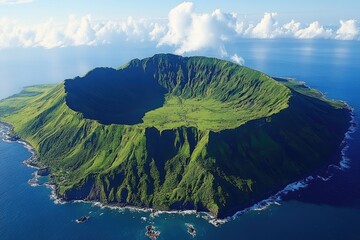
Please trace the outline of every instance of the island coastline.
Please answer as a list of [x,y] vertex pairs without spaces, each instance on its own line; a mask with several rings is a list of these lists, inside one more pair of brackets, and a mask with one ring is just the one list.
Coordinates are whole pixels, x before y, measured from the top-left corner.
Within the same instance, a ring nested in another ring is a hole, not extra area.
[[205,212],[193,210],[158,210],[151,208],[144,208],[133,206],[124,206],[105,204],[97,201],[77,200],[66,201],[56,194],[57,186],[53,183],[49,182],[39,185],[38,181],[41,176],[37,174],[37,170],[42,167],[38,165],[38,159],[36,151],[28,141],[20,138],[15,141],[7,141],[4,139],[5,135],[13,132],[13,126],[8,123],[0,121],[0,129],[2,124],[7,132],[1,131],[1,140],[7,142],[15,142],[24,146],[31,154],[30,158],[23,161],[26,166],[30,168],[37,169],[33,174],[35,176],[28,181],[29,185],[34,186],[45,186],[51,190],[50,199],[54,201],[55,204],[64,204],[72,202],[77,203],[88,203],[101,208],[106,208],[115,209],[121,211],[125,210],[141,212],[151,212],[150,217],[155,217],[161,214],[179,214],[183,215],[188,214],[200,214],[200,216],[211,224],[217,227],[227,222],[234,220],[243,214],[249,211],[258,211],[263,210],[273,204],[280,205],[283,196],[290,192],[297,191],[307,187],[310,182],[316,179],[327,181],[332,177],[330,173],[328,176],[321,176],[315,173],[329,174],[323,169],[329,169],[333,167],[337,169],[344,170],[350,167],[349,163],[350,159],[346,157],[346,153],[349,147],[348,140],[351,139],[351,135],[357,130],[357,124],[355,120],[354,111],[346,102],[342,101],[347,107],[350,113],[351,119],[349,122],[350,125],[347,131],[344,135],[344,138],[339,147],[340,153],[340,160],[330,162],[329,165],[325,166],[319,170],[308,176],[287,185],[281,190],[276,192],[269,197],[251,204],[249,207],[236,211],[228,216],[223,218],[217,218],[209,212]]

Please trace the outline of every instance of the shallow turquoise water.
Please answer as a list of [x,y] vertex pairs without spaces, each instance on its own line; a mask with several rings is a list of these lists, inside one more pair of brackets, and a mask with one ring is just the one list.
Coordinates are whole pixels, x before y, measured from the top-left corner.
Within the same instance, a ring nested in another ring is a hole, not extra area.
[[[237,219],[219,227],[215,227],[203,219],[192,215],[164,214],[154,218],[149,218],[149,213],[113,210],[82,203],[55,204],[49,197],[50,189],[43,187],[31,187],[27,182],[32,176],[33,170],[21,163],[31,155],[21,144],[0,142],[0,239],[145,239],[145,226],[152,222],[161,232],[160,239],[193,239],[187,234],[185,223],[192,223],[197,229],[196,239],[337,239],[360,239],[360,134],[356,131],[349,142],[350,147],[347,154],[351,161],[351,168],[344,171],[333,170],[334,177],[327,182],[319,181],[313,183],[306,189],[294,193],[279,205],[273,205],[263,211],[249,211]],[[326,93],[328,97],[345,100],[355,109],[356,121],[360,120],[357,115],[360,110],[360,78],[358,73],[360,69],[360,42],[321,41],[268,40],[263,41],[246,40],[228,45],[227,49],[238,53],[245,58],[247,66],[255,68],[274,76],[287,76],[294,77]],[[91,220],[85,224],[76,224],[75,219],[84,215],[91,215]],[[101,51],[95,47],[92,51]],[[82,61],[77,59],[75,63]],[[146,216],[146,221],[142,220]]]

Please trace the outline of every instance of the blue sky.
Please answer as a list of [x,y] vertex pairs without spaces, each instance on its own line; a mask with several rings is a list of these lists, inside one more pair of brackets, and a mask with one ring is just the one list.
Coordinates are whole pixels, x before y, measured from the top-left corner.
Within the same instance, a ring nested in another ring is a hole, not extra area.
[[193,0],[188,2],[163,0],[144,1],[124,1],[108,0],[104,1],[66,0],[61,1],[47,0],[0,0],[0,50],[5,48],[32,47],[54,48],[72,46],[86,46],[113,45],[126,47],[132,44],[150,45],[154,47],[166,46],[171,48],[176,54],[195,53],[200,50],[211,49],[217,51],[219,56],[227,56],[226,43],[237,41],[243,38],[269,39],[280,38],[307,39],[324,39],[360,41],[360,1],[356,0],[329,1],[319,0],[285,1],[275,0],[271,1],[259,0],[242,1],[238,0],[218,1]]
[[[314,0],[287,1],[279,0],[198,0],[188,1],[154,0],[130,1],[108,0],[99,1],[69,0],[56,1],[52,0],[0,0],[0,46],[1,78],[0,98],[18,91],[20,86],[59,80],[79,74],[83,74],[94,66],[117,66],[125,60],[140,56],[146,56],[159,52],[170,52],[182,55],[210,55],[242,64],[246,63],[241,53],[229,47],[239,44],[245,39],[266,39],[286,38],[298,41],[310,41],[314,39],[336,41],[360,41],[360,0],[355,0]],[[39,60],[41,65],[50,66],[48,75],[32,70]],[[87,63],[88,60],[95,61],[94,64]],[[47,59],[43,63],[38,59]],[[36,62],[32,59],[37,54]],[[65,60],[60,59],[63,54]],[[38,57],[41,52],[43,57]]]
[[[35,22],[43,21],[49,18],[54,18],[58,21],[65,21],[68,15],[73,14],[80,16],[90,14],[96,18],[117,19],[125,18],[131,16],[138,18],[142,17],[149,18],[165,18],[171,9],[184,1],[163,0],[119,1],[115,0],[95,1],[77,0],[73,1],[65,0],[60,1],[50,0],[0,0],[1,5],[0,10],[0,17],[6,16],[20,21]],[[225,1],[215,0],[210,1],[202,0],[191,1],[195,4],[197,11],[208,12],[218,8],[226,12],[236,12],[249,18],[255,20],[264,14],[264,12],[277,12],[280,20],[293,18],[304,23],[309,23],[316,20],[320,21],[325,25],[329,25],[338,24],[339,19],[358,19],[360,16],[360,1],[356,0],[307,0],[295,1],[273,0],[269,1],[263,0],[250,0],[252,1],[234,0]],[[24,2],[28,2],[30,3],[18,4],[7,4],[5,3]]]

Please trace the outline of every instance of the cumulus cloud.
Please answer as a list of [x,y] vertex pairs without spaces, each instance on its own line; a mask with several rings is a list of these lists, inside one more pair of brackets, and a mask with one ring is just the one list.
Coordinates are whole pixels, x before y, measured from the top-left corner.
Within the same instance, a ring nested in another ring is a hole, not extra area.
[[[47,20],[47,22],[40,24],[34,26],[28,30],[28,35],[23,37],[20,36],[19,42],[23,44],[25,47],[29,47],[33,46],[38,47],[38,46],[46,48],[51,48],[65,46],[65,34],[63,30],[55,24],[53,19]],[[19,31],[26,31],[26,27],[19,27]]]
[[76,46],[81,45],[90,45],[94,44],[96,33],[91,24],[91,16],[89,15],[85,16],[80,19],[78,19],[73,15],[71,15],[68,20],[67,26],[65,28],[65,37],[64,39],[65,43],[71,44]]
[[244,65],[245,61],[242,57],[237,55],[238,54],[233,54],[235,55],[232,55],[230,59],[234,62],[240,65]]
[[9,5],[22,4],[29,3],[33,2],[33,0],[0,0],[0,5]]
[[162,24],[155,23],[153,27],[153,28],[149,34],[151,40],[154,41],[155,41],[165,34],[165,30],[166,30],[165,26],[161,25]]
[[258,38],[274,38],[278,33],[278,26],[277,28],[278,23],[275,19],[276,14],[278,13],[265,13],[263,17],[259,23],[258,23],[253,29],[251,25],[247,31],[247,32],[251,37]]
[[159,45],[164,44],[175,45],[179,44],[186,39],[190,30],[189,28],[191,27],[192,19],[193,3],[189,2],[184,2],[173,9],[169,12],[168,17],[168,31],[164,37],[160,39]]
[[301,39],[305,39],[324,38],[330,38],[332,37],[333,31],[332,29],[326,29],[322,26],[320,24],[318,21],[316,21],[312,23],[307,27],[303,29],[299,29],[299,30],[295,32],[294,36],[297,38]]
[[[193,2],[184,2],[170,10],[166,20],[140,19],[135,19],[131,16],[124,20],[119,21],[94,19],[89,15],[79,17],[71,15],[64,24],[59,24],[53,19],[37,24],[32,25],[20,23],[15,20],[6,18],[0,18],[0,48],[15,47],[41,47],[48,48],[87,45],[142,43],[148,42],[158,46],[168,46],[173,47],[175,53],[182,54],[211,49],[216,51],[220,56],[241,64],[241,60],[236,54],[229,56],[225,43],[237,41],[243,38],[258,38],[262,39],[273,38],[285,38],[308,39],[318,38],[342,40],[359,40],[360,30],[356,20],[341,20],[338,28],[325,27],[316,20],[307,26],[295,20],[281,23],[277,20],[278,15],[276,12],[266,13],[256,22],[248,22],[234,13],[225,12],[219,9],[209,12],[196,12]],[[28,2],[28,0],[0,0],[0,4]]]
[[219,8],[211,13],[195,13],[193,3],[189,2],[185,2],[172,9],[169,13],[168,18],[167,31],[165,35],[159,39],[158,46],[167,45],[171,45],[176,47],[175,52],[179,54],[200,50],[206,48],[216,48],[221,55],[226,56],[227,53],[223,43],[233,36],[236,35],[238,28],[236,15],[222,12]]
[[130,17],[123,21],[104,21],[100,22],[92,19],[90,15],[82,16],[80,18],[70,14],[65,24],[60,25],[55,23],[54,19],[50,19],[43,23],[32,25],[25,25],[6,18],[0,18],[0,48],[15,47],[41,47],[48,48],[72,46],[111,44],[115,44],[133,41],[134,42],[141,42],[149,40],[158,36],[161,32],[161,26],[144,19],[140,19],[136,20]]
[[279,32],[282,37],[289,37],[293,36],[299,31],[301,24],[300,22],[296,22],[295,20],[292,20],[288,23],[284,24],[281,28]]
[[244,35],[251,38],[267,39],[278,38],[276,37],[283,38],[310,39],[321,38],[327,39],[328,38],[334,38],[333,30],[324,28],[318,21],[316,21],[302,28],[301,27],[302,24],[293,20],[280,26],[280,25],[276,19],[277,13],[265,13],[262,19],[256,25],[250,24],[246,30]]
[[357,39],[359,35],[359,31],[360,31],[358,26],[356,20],[353,19],[345,21],[341,20],[340,21],[340,27],[336,32],[336,36],[335,38],[339,40],[353,40]]

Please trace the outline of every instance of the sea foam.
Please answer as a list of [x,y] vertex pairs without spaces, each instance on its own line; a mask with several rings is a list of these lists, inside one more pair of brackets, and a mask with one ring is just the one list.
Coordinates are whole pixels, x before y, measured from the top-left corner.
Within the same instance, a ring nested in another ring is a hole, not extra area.
[[[282,198],[284,196],[290,192],[298,191],[298,190],[306,188],[310,183],[316,179],[323,181],[329,181],[332,177],[334,173],[330,171],[327,171],[326,176],[321,176],[317,175],[316,177],[312,176],[308,176],[308,177],[300,181],[295,182],[288,185],[285,188],[274,195],[257,203],[250,207],[240,211],[236,212],[233,216],[226,218],[226,222],[227,221],[233,220],[240,216],[246,212],[253,210],[254,211],[259,211],[267,209],[270,206],[274,204],[278,205]],[[344,138],[340,146],[342,146],[341,155],[341,159],[338,165],[333,164],[329,165],[328,169],[335,168],[343,171],[350,168],[350,158],[347,157],[346,154],[349,148],[349,142],[352,138],[352,134],[357,130],[357,124],[354,113],[354,109],[349,107],[349,104],[345,103],[351,110],[351,115],[350,126],[347,132],[345,133]],[[219,224],[225,223],[222,220]],[[218,223],[214,220],[215,224]]]

